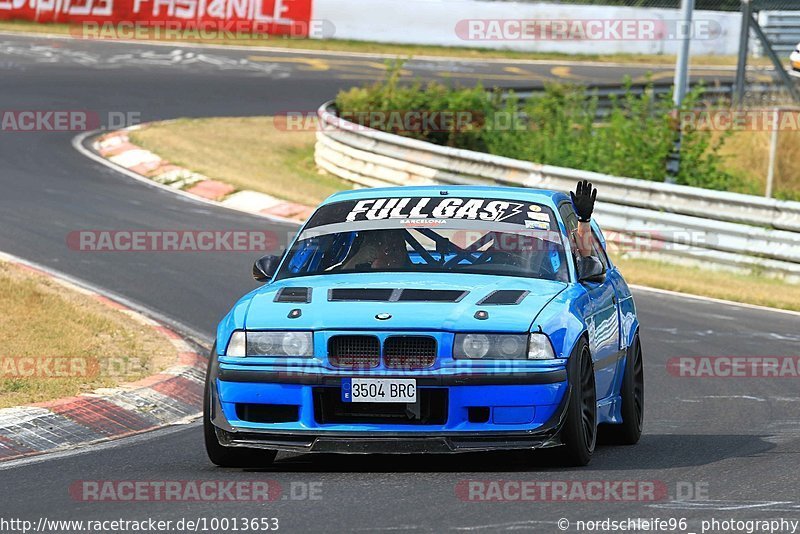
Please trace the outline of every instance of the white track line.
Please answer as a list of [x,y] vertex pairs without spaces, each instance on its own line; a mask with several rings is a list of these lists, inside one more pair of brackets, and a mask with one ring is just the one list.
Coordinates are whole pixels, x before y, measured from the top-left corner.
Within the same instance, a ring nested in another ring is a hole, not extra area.
[[[213,341],[211,337],[175,320],[108,290],[44,265],[21,258],[12,254],[0,251],[0,260],[21,264],[47,273],[61,280],[78,287],[106,297],[159,322],[168,325],[200,347],[208,349]],[[0,462],[0,471],[13,468],[92,452],[107,449],[153,438],[180,430],[195,419],[191,418],[180,421],[176,421],[164,426],[128,437],[116,438],[78,445],[72,448],[54,452],[47,452],[29,457],[25,457],[15,460]]]
[[[360,52],[291,48],[260,46],[228,45],[181,42],[166,42],[147,40],[116,39],[111,41],[86,39],[79,39],[61,34],[37,33],[6,31],[0,31],[0,36],[13,36],[34,37],[81,42],[134,44],[175,48],[204,48],[208,49],[262,52],[354,58],[377,59],[394,59],[408,54],[400,52],[394,53]],[[472,58],[453,56],[421,55],[413,55],[412,60],[471,63],[475,64],[486,63],[565,66],[629,67],[666,70],[673,69],[675,65],[628,62],[576,61],[565,59],[540,60],[517,58]],[[736,66],[726,65],[693,65],[689,70],[715,70],[731,72],[736,70]],[[751,66],[748,70],[755,68]]]
[[126,446],[154,439],[198,425],[193,421],[182,420],[145,432],[122,438],[108,440],[80,445],[75,448],[21,458],[0,463],[0,471],[76,456],[95,453],[99,451],[111,449],[122,446]]
[[159,322],[168,325],[194,342],[201,347],[209,348],[213,340],[209,335],[200,332],[191,327],[164,315],[114,292],[41,264],[24,259],[9,253],[0,251],[0,260],[5,260],[14,263],[19,263],[45,272],[79,287],[104,296]]
[[737,302],[709,297],[696,295],[638,285],[630,285],[629,287],[638,291],[643,291],[671,296],[681,298],[702,301],[706,302],[738,307],[752,310],[778,313],[791,315],[800,317],[800,312],[790,310],[786,310],[757,305]]
[[[156,182],[114,163],[86,148],[83,144],[87,138],[103,133],[103,130],[94,130],[89,132],[84,132],[76,136],[72,140],[72,146],[80,153],[88,158],[128,177],[152,187],[166,191],[192,201],[233,211],[240,213],[246,213],[234,208],[215,201],[194,195],[179,189],[173,188],[163,184]],[[296,226],[300,226],[296,220],[259,213],[247,213],[250,215],[261,217],[276,223],[289,224]],[[127,128],[123,130],[128,130],[131,128]]]

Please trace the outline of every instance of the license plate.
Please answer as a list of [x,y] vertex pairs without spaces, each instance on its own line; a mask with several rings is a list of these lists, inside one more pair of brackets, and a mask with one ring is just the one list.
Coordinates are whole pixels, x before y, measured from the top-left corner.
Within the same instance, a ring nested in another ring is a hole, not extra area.
[[342,402],[368,402],[391,403],[415,403],[417,399],[416,379],[382,379],[360,378],[344,378],[342,382]]

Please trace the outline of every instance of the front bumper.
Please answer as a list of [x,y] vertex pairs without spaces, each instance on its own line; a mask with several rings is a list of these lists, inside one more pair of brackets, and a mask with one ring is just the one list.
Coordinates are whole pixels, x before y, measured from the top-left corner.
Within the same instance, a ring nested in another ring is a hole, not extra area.
[[[296,452],[368,454],[373,453],[443,453],[544,448],[560,445],[559,432],[564,419],[569,395],[569,386],[564,369],[545,372],[406,376],[416,378],[421,396],[426,389],[446,397],[446,418],[422,424],[320,420],[319,399],[323,390],[329,394],[339,390],[342,377],[375,376],[367,373],[285,373],[269,371],[220,369],[213,365],[209,383],[211,418],[221,446],[272,449]],[[286,405],[298,407],[296,420],[271,423],[255,422],[241,419],[237,405]],[[469,410],[475,407],[488,408],[489,415],[485,421],[470,421]]]
[[533,449],[557,446],[561,444],[555,429],[526,433],[500,433],[489,435],[482,433],[470,433],[439,435],[420,432],[400,434],[392,434],[364,431],[353,434],[331,432],[316,434],[307,432],[297,433],[257,432],[229,432],[216,428],[219,444],[232,447],[257,448],[305,453],[374,454],[405,454],[475,452],[479,451]]

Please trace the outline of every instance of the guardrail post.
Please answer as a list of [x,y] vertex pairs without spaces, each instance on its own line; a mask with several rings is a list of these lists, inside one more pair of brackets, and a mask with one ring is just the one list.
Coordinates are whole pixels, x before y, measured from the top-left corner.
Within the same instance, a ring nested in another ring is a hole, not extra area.
[[747,60],[749,43],[749,35],[750,27],[749,22],[752,18],[752,12],[750,0],[741,0],[741,12],[742,14],[737,67],[734,89],[734,97],[733,101],[736,106],[741,106],[743,101],[745,89]]
[[773,121],[770,146],[768,172],[766,186],[765,197],[772,198],[774,181],[774,176],[778,143],[780,116],[781,108],[775,107],[773,114]]
[[688,79],[688,72],[690,45],[693,32],[692,23],[692,19],[694,7],[694,0],[682,0],[681,9],[681,23],[680,30],[682,33],[682,42],[678,52],[674,82],[674,90],[673,99],[675,107],[679,109],[681,107],[687,91]]
[[[678,52],[674,79],[673,98],[676,116],[680,111],[687,92],[689,56],[691,39],[693,33],[692,18],[694,7],[694,0],[682,0],[681,7],[681,23],[680,27],[682,42]],[[674,183],[680,167],[680,154],[682,139],[682,133],[679,120],[672,150],[668,157],[667,166],[667,175],[664,182]]]

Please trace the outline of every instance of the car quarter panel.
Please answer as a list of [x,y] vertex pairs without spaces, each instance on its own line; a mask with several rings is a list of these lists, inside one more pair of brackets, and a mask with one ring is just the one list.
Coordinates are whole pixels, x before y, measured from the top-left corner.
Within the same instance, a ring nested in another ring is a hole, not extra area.
[[618,268],[614,266],[608,272],[607,277],[614,286],[618,300],[621,334],[621,348],[626,349],[631,343],[639,328],[639,322],[634,298],[628,285]]

